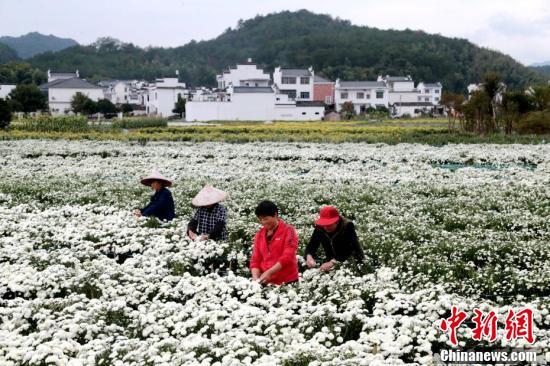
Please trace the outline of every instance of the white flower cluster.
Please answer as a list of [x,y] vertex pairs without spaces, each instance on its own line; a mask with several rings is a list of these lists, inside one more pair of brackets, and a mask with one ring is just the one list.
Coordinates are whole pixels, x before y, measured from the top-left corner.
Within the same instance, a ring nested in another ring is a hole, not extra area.
[[[522,347],[525,340],[506,342],[503,326],[508,309],[534,309],[534,348],[550,350],[550,251],[550,147],[546,145],[452,145],[438,148],[421,145],[315,144],[255,143],[239,145],[216,143],[150,143],[145,146],[123,142],[37,141],[3,142],[0,149],[0,365],[344,365],[431,364],[438,350],[450,347],[449,336],[438,329],[440,319],[449,317],[453,304],[473,317],[473,308],[496,311],[500,322],[498,346]],[[302,255],[320,206],[332,203],[354,222],[367,259],[363,265],[345,264],[329,273],[302,269],[300,284],[265,288],[250,280],[246,268],[253,236],[259,227],[252,211],[261,199],[272,199],[279,205],[283,219],[296,226],[300,240],[299,251]],[[227,203],[229,243],[190,241],[184,234],[193,209],[189,201],[207,181],[229,192]],[[133,217],[130,211],[147,203],[149,192],[138,184],[139,178],[155,167],[174,180],[177,219],[167,224]],[[479,344],[471,340],[472,331],[464,324],[457,333],[462,347]]]

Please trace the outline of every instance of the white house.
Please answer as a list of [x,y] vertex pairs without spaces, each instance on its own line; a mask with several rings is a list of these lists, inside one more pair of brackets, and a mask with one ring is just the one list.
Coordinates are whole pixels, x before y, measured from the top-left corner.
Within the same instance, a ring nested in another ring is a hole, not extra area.
[[368,107],[376,108],[383,107],[388,108],[389,98],[389,91],[386,85],[383,81],[341,81],[337,78],[335,86],[335,99],[336,111],[340,112],[344,103],[349,102],[353,103],[356,113],[359,114],[364,113]]
[[74,77],[72,78],[58,78],[40,86],[40,89],[48,94],[48,102],[50,113],[53,115],[63,115],[71,112],[71,102],[74,96],[79,92],[85,95],[92,100],[97,101],[104,98],[103,89],[82,79]]
[[270,74],[265,72],[254,64],[251,59],[248,59],[248,64],[239,64],[234,67],[230,67],[221,74],[216,76],[218,87],[218,89],[223,90],[230,86],[257,87],[268,87],[271,83],[271,79]]
[[0,99],[6,99],[12,90],[16,88],[16,85],[6,84],[2,85],[0,85]]
[[176,103],[180,98],[187,99],[188,92],[185,83],[180,83],[177,78],[160,78],[162,79],[157,79],[155,83],[151,84],[147,87],[147,92],[144,96],[144,102],[147,114],[163,117],[168,117],[175,114],[173,111]]
[[428,83],[420,82],[417,86],[417,90],[419,91],[418,100],[420,102],[429,102],[435,105],[440,104],[442,92],[442,85],[440,82],[434,83]]
[[187,102],[186,107],[186,121],[227,121],[231,120],[250,121],[291,120],[300,121],[321,120],[324,115],[324,103],[308,102],[297,102],[282,94],[277,94],[273,87],[255,87],[240,86],[236,87],[229,86],[224,98],[197,98]]
[[290,100],[303,101],[313,101],[314,87],[314,71],[312,67],[308,69],[295,69],[278,67],[274,69],[273,77],[273,81],[279,93],[288,95]]
[[439,104],[442,91],[442,87],[441,83],[420,83],[416,88],[412,76],[391,76],[387,75],[378,77],[378,81],[384,82],[388,88],[389,92],[389,107],[391,115],[395,117],[400,117],[407,115],[414,117],[429,113],[435,113],[440,111]]
[[126,104],[133,104],[137,105],[142,104],[142,100],[139,94],[140,89],[144,82],[136,80],[108,80],[99,82],[99,86],[103,88],[106,99],[109,99],[112,103],[117,105]]

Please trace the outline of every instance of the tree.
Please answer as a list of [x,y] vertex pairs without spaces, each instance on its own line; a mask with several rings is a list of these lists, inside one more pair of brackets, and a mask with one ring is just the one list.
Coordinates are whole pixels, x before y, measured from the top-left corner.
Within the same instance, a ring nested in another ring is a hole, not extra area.
[[545,86],[540,86],[534,87],[531,94],[533,98],[533,100],[536,110],[541,111],[548,109],[550,109],[550,85]]
[[512,132],[513,125],[517,123],[521,117],[533,109],[533,105],[532,101],[530,97],[524,93],[520,92],[508,92],[503,95],[502,105],[503,117],[505,124],[505,134],[511,134]]
[[87,96],[79,92],[77,92],[73,97],[71,101],[71,108],[74,113],[80,113],[86,115],[97,113],[98,109],[98,104],[92,100]]
[[492,121],[493,125],[491,129],[492,130],[496,129],[497,125],[497,112],[498,96],[502,94],[505,90],[505,86],[501,81],[501,79],[499,75],[495,73],[488,73],[484,75],[483,87],[491,102],[492,116]]
[[109,100],[107,99],[102,99],[97,102],[97,110],[104,115],[112,115],[118,112],[118,108]]
[[131,104],[127,103],[121,105],[121,111],[125,114],[131,113],[133,110],[133,108]]
[[0,99],[0,129],[4,129],[8,127],[12,118],[12,112],[11,107],[9,103],[3,99]]
[[485,90],[480,90],[475,92],[470,96],[470,100],[464,105],[464,111],[466,122],[464,126],[465,130],[474,132],[483,135],[492,131],[492,112],[491,99]]
[[461,94],[457,94],[450,92],[444,92],[441,99],[441,103],[444,107],[446,113],[448,117],[448,127],[449,131],[454,131],[456,118],[460,116],[459,112],[460,108],[464,102],[464,96]]
[[40,110],[45,110],[47,106],[47,100],[45,95],[36,85],[32,84],[20,84],[13,90],[8,95],[12,110],[25,113],[34,112]]
[[348,101],[343,103],[342,106],[340,113],[342,119],[349,120],[356,116],[356,111],[354,106],[353,103]]
[[175,113],[179,114],[182,119],[184,114],[185,114],[186,108],[186,100],[180,97],[179,97],[177,102],[175,104],[175,108],[171,111],[174,113]]

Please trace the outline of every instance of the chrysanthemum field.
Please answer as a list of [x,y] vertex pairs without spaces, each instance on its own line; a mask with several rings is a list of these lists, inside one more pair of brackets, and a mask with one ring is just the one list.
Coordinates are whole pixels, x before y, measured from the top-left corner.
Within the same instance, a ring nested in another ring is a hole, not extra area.
[[[122,142],[25,140],[0,143],[0,365],[364,365],[435,364],[440,350],[452,348],[448,334],[439,329],[441,319],[450,317],[453,305],[471,315],[474,308],[496,312],[499,320],[498,337],[494,343],[473,340],[471,318],[458,329],[459,348],[469,349],[478,346],[538,349],[541,354],[550,351],[550,145],[451,145],[435,147],[424,145],[269,143],[232,144],[159,142],[144,144]],[[305,269],[302,257],[300,284],[264,288],[250,280],[247,266],[253,235],[260,227],[253,213],[257,202],[269,198],[280,206],[282,219],[297,227],[302,255],[320,207],[331,203],[355,223],[367,259],[364,264],[346,263],[328,273]],[[227,191],[229,243],[192,242],[183,233],[193,210],[191,199],[206,182]],[[146,205],[151,192],[138,181],[154,167],[174,180],[177,219],[168,224],[133,217],[132,210]],[[507,341],[503,324],[509,309],[532,308],[534,343],[530,346],[523,338]]]

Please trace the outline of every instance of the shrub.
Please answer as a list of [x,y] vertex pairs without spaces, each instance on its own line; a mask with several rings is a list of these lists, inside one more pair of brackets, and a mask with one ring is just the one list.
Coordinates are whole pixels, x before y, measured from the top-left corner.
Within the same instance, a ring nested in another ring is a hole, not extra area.
[[33,118],[25,119],[21,122],[14,124],[14,127],[19,130],[37,132],[87,132],[90,128],[86,117],[75,116],[65,117],[40,116]]
[[167,127],[167,120],[162,118],[124,118],[124,119],[113,121],[112,126],[114,128],[123,129],[121,128],[127,129],[131,129],[153,127]]
[[2,99],[0,99],[0,129],[4,129],[8,127],[10,123],[12,116],[12,112],[9,103]]
[[548,109],[544,111],[532,112],[527,115],[519,121],[516,125],[515,129],[518,133],[531,134],[546,134],[550,133],[550,111]]

